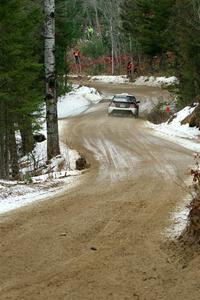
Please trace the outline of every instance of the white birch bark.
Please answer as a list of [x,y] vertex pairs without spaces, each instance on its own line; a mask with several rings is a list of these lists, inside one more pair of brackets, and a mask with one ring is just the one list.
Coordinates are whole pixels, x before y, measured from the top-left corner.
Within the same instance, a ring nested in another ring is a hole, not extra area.
[[57,155],[60,154],[59,143],[58,129],[57,108],[56,82],[55,49],[55,0],[44,0],[44,6],[45,28],[45,49],[44,58],[45,68],[46,90],[46,110],[47,132],[47,154],[48,160]]

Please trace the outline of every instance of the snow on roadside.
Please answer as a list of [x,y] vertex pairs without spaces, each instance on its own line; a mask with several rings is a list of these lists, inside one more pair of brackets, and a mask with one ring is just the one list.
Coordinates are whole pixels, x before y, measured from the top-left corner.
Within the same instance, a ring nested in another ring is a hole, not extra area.
[[[42,141],[44,142],[37,143],[32,153],[20,159],[21,173],[24,177],[24,181],[19,182],[15,181],[10,181],[0,180],[0,213],[4,213],[29,204],[36,201],[48,198],[53,198],[56,194],[61,193],[66,189],[75,185],[78,184],[78,179],[81,172],[76,170],[76,161],[80,156],[78,152],[69,148],[64,144],[60,142],[61,155],[52,159],[48,165],[46,164],[47,158],[47,141]],[[59,99],[58,104],[58,115],[60,119],[79,114],[87,110],[95,104],[99,102],[102,98],[96,89],[83,86],[74,85],[72,91]],[[41,173],[36,176],[32,176],[31,173],[35,169]],[[46,137],[46,124],[44,122],[42,132]],[[62,131],[63,122],[59,120],[59,131]],[[45,116],[45,108],[43,113]]]
[[[196,106],[192,107],[188,106],[176,113],[175,116],[171,122],[166,122],[158,125],[152,124],[154,123],[147,122],[147,126],[153,129],[153,133],[159,136],[172,141],[182,146],[195,152],[200,152],[200,142],[199,140],[200,136],[200,132],[199,128],[194,127],[194,128],[189,127],[189,124],[181,125],[181,121],[185,119],[189,115],[193,112]],[[192,197],[191,191],[182,202],[175,210],[170,216],[171,224],[165,231],[164,233],[168,238],[175,239],[179,237],[186,227],[188,218],[189,210],[187,206],[191,201],[191,195]],[[191,186],[191,180],[189,179],[185,184],[185,186]]]
[[198,152],[200,151],[200,142],[199,140],[200,136],[200,132],[199,128],[195,127],[189,127],[189,124],[187,124],[181,125],[181,121],[183,120],[189,115],[193,112],[196,106],[193,107],[187,106],[176,114],[175,115],[176,117],[170,122],[160,123],[162,124],[156,125],[152,123],[148,122],[147,123],[147,127],[154,129],[154,134],[158,135],[164,138],[166,138],[181,145],[182,146],[188,149]]
[[[54,196],[62,191],[64,184],[68,188],[73,185],[77,184],[77,178],[82,172],[75,170],[75,161],[79,158],[79,154],[74,150],[67,148],[64,144],[60,143],[61,155],[51,160],[50,165],[45,165],[46,157],[46,153],[47,152],[43,151],[46,147],[46,141],[38,144],[36,148],[35,156],[37,160],[37,152],[39,148],[41,151],[42,149],[43,157],[39,156],[40,158],[39,160],[40,166],[44,166],[41,169],[41,175],[31,177],[27,174],[33,170],[33,164],[31,164],[27,167],[22,169],[24,176],[27,180],[19,182],[13,181],[0,180],[0,213],[4,213],[20,207],[24,206],[33,202]],[[41,152],[38,153],[41,155]]]
[[58,103],[58,118],[60,119],[65,118],[69,116],[74,116],[82,113],[92,106],[93,104],[97,104],[98,102],[102,100],[102,97],[95,88],[90,88],[90,87],[74,85],[72,91],[63,96],[59,98]]
[[[77,179],[77,175],[72,173],[68,172],[68,177],[61,179],[49,179],[45,183],[41,184],[36,183],[31,185],[27,185],[23,183],[18,183],[9,187],[7,183],[4,187],[5,182],[2,179],[0,182],[0,214],[8,212],[27,205],[37,201],[48,199],[53,199],[57,195],[61,194],[67,189],[74,186],[78,183]],[[74,176],[72,175],[76,175],[76,179]]]
[[176,84],[178,83],[178,79],[174,76],[168,77],[161,77],[149,76],[151,77],[145,76],[140,76],[134,81],[134,85],[144,85],[148,86],[157,87],[166,86]]
[[100,75],[102,76],[92,76],[90,79],[90,81],[98,81],[106,83],[119,83],[117,84],[125,83],[129,83],[135,85],[144,85],[148,86],[157,87],[172,85],[178,83],[178,79],[174,76],[169,77],[161,76],[163,77],[147,76],[143,76],[137,77],[135,81],[134,82],[130,82],[126,75],[114,76]]
[[129,82],[129,80],[126,75],[122,75],[116,76],[112,75],[108,76],[110,75],[102,75],[100,76],[92,76],[90,79],[90,81],[99,81],[105,83],[125,83]]
[[171,223],[169,227],[164,230],[163,234],[167,236],[168,238],[172,239],[176,239],[183,233],[187,226],[188,222],[188,217],[190,210],[188,207],[192,200],[195,195],[195,191],[194,191],[192,186],[193,186],[192,178],[190,177],[184,184],[185,187],[188,187],[188,193],[181,203],[175,208],[174,212],[171,213],[170,218]]
[[190,203],[191,199],[188,195],[183,201],[181,205],[182,206],[177,207],[170,217],[171,223],[171,225],[166,229],[164,233],[167,237],[171,239],[175,239],[179,237],[182,234],[186,227],[189,213],[189,208],[186,206]]

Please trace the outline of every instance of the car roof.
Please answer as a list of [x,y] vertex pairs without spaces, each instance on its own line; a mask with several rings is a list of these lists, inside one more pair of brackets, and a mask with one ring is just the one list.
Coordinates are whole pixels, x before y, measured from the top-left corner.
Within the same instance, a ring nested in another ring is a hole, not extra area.
[[115,101],[122,99],[128,102],[132,101],[136,101],[136,100],[135,96],[127,94],[117,94],[113,96],[112,100],[114,101],[117,100]]
[[128,97],[126,96],[130,97],[134,97],[136,96],[132,95],[126,93],[123,93],[119,94],[115,94],[114,97]]
[[120,97],[132,96],[134,95],[130,95],[126,93],[122,93],[120,94],[116,94],[115,93],[114,98],[115,96]]

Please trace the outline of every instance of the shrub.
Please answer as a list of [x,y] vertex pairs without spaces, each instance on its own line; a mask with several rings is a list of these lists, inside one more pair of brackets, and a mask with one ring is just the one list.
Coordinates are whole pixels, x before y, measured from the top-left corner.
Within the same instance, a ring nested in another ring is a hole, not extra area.
[[157,103],[159,104],[155,105],[151,112],[149,113],[147,117],[148,121],[149,121],[155,124],[159,124],[163,122],[166,122],[172,115],[172,113],[166,111],[165,106],[166,108],[166,103]]

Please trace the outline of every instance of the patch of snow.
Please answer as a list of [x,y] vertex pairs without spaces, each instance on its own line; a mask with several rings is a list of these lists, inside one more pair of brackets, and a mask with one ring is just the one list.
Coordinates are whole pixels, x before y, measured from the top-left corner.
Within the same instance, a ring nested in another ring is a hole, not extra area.
[[89,109],[92,105],[96,104],[102,100],[101,96],[95,88],[90,88],[90,87],[74,85],[72,91],[63,96],[58,99],[58,118],[60,119],[81,114],[82,113]]
[[111,76],[106,75],[103,75],[99,76],[92,76],[90,80],[91,81],[98,81],[106,83],[125,83],[129,82],[129,80],[126,75],[115,76],[109,75]]
[[[180,205],[176,207],[175,211],[171,213],[170,218],[171,224],[164,232],[164,233],[168,238],[172,239],[176,239],[183,233],[186,228],[188,220],[189,210],[188,205],[189,205],[191,201],[193,196],[194,196],[194,192],[191,192],[187,194],[187,195],[183,200]],[[191,187],[192,181],[190,177],[185,183],[186,186]]]
[[184,119],[193,112],[196,106],[194,107],[187,106],[176,114],[174,119],[169,123],[167,122],[157,125],[154,124],[149,122],[146,123],[148,127],[154,129],[154,133],[160,136],[168,139],[179,144],[188,149],[195,151],[200,151],[200,141],[199,143],[200,132],[199,128],[195,127],[189,127],[189,124],[187,124],[181,125],[181,121]]
[[178,83],[178,79],[174,76],[168,77],[159,77],[149,76],[151,77],[145,76],[140,76],[135,80],[134,85],[143,85],[157,87],[161,87],[163,85],[167,85],[165,86],[172,85]]
[[186,205],[185,207],[179,208],[180,209],[172,213],[170,218],[172,222],[172,225],[168,228],[166,229],[165,233],[169,238],[174,239],[178,238],[183,232],[185,229],[187,225],[187,223],[189,212],[189,207],[188,209]]
[[59,181],[51,180],[50,182],[48,179],[48,184],[43,185],[35,184],[31,186],[27,185],[18,184],[9,189],[5,188],[3,196],[1,192],[0,201],[0,214],[8,212],[27,205],[34,202],[43,200],[47,199],[53,199],[57,195],[63,193],[65,190],[75,186],[78,182],[74,176],[71,176]]
[[[36,201],[44,199],[54,195],[62,190],[63,192],[63,185],[69,188],[70,184],[75,184],[75,178],[82,173],[76,170],[76,160],[80,157],[77,151],[68,148],[62,143],[60,143],[60,149],[62,154],[57,157],[52,159],[49,165],[41,165],[47,161],[46,152],[46,141],[37,144],[34,153],[35,156],[33,161],[30,157],[30,164],[26,167],[21,169],[26,179],[32,183],[21,182],[4,180],[0,180],[0,213],[4,213]],[[35,161],[39,162],[36,169],[42,166],[41,171],[41,175],[32,177],[29,172],[33,171],[35,166],[34,167],[34,162]],[[22,160],[22,164],[26,162],[26,160]]]
[[[161,76],[163,77],[145,76],[139,76],[134,82],[129,84],[139,85],[143,85],[156,87],[160,87],[164,85],[166,86],[171,85],[178,83],[178,79],[174,76],[169,77]],[[128,77],[127,79],[127,75],[114,76],[102,75],[100,76],[92,76],[90,79],[90,81],[98,81],[106,83],[129,83],[130,81]]]
[[[131,152],[110,141],[105,139],[103,140],[99,138],[90,138],[88,139],[84,139],[84,146],[89,150],[93,152],[97,160],[101,162],[100,166],[99,175],[102,178],[108,177],[113,182],[119,181],[126,177],[130,173],[133,175],[138,176],[138,172],[135,172],[135,168],[138,164],[140,160],[137,156],[133,156]],[[129,168],[131,164],[132,168]]]

